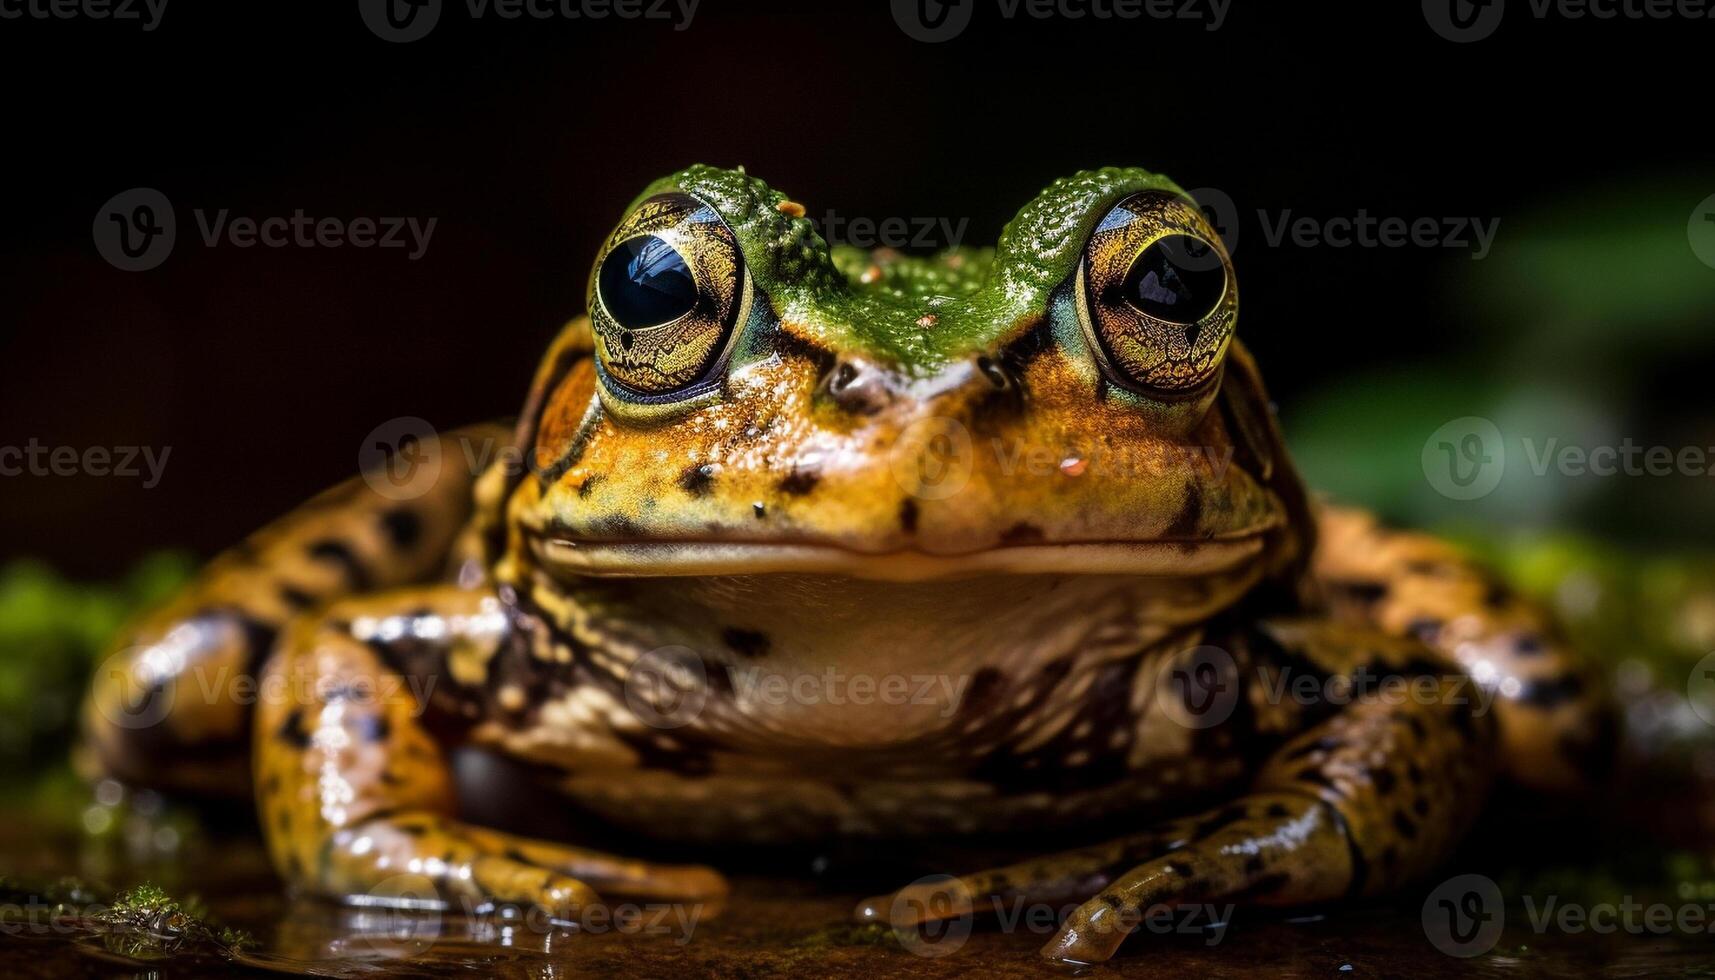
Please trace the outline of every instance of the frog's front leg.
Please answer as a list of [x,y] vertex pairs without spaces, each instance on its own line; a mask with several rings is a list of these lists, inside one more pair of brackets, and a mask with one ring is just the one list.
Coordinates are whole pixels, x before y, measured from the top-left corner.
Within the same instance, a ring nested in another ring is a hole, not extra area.
[[724,880],[707,867],[652,865],[570,846],[521,838],[453,820],[455,798],[442,742],[428,730],[434,702],[461,698],[455,678],[482,669],[513,633],[508,615],[491,591],[438,586],[346,600],[295,624],[264,676],[256,724],[255,768],[259,813],[272,859],[282,875],[302,889],[337,899],[365,895],[383,904],[397,889],[427,880],[444,899],[538,905],[563,918],[596,900],[597,889],[671,900],[711,899],[725,893]]
[[1268,623],[1233,640],[1238,660],[1251,666],[1316,671],[1321,691],[1342,689],[1325,681],[1334,676],[1396,678],[1399,684],[1343,704],[1282,702],[1258,684],[1246,692],[1260,728],[1288,725],[1301,732],[1273,751],[1246,795],[1226,806],[1156,826],[1140,834],[869,900],[859,905],[859,919],[892,920],[896,926],[1013,903],[1079,903],[1041,953],[1055,960],[1088,963],[1104,961],[1157,908],[1216,902],[1278,906],[1310,904],[1388,890],[1429,870],[1446,857],[1478,812],[1492,777],[1494,726],[1456,676],[1447,676],[1417,643],[1325,621]]

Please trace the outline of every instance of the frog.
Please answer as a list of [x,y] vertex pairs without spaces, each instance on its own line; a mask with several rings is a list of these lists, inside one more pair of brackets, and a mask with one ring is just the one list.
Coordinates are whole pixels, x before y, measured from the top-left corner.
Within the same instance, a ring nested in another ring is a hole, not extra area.
[[[1237,336],[1239,296],[1232,257],[1206,212],[1170,179],[1138,168],[1095,168],[1052,183],[1006,225],[996,244],[923,255],[826,243],[802,204],[745,172],[695,165],[646,186],[595,255],[583,310],[554,335],[515,422],[423,435],[387,462],[316,497],[213,560],[191,585],[128,629],[91,685],[83,710],[87,765],[118,780],[195,793],[251,792],[268,853],[284,882],[306,894],[373,903],[406,871],[444,900],[526,903],[565,918],[614,896],[719,903],[729,884],[714,866],[641,860],[585,846],[598,825],[698,848],[828,842],[886,850],[889,840],[1025,835],[1038,857],[909,883],[858,903],[855,918],[910,929],[1007,900],[1066,910],[1042,956],[1074,965],[1107,961],[1151,910],[1218,900],[1261,909],[1317,906],[1395,891],[1442,866],[1501,785],[1575,794],[1598,778],[1611,747],[1609,697],[1542,606],[1519,595],[1457,545],[1311,494],[1294,468],[1256,360]],[[472,747],[506,760],[565,805],[551,836],[530,838],[463,819],[453,759]]]

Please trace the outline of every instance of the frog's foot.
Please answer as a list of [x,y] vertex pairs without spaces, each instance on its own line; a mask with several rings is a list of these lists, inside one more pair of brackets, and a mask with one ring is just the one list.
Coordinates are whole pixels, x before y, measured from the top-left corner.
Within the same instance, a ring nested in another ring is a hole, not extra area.
[[[423,722],[429,699],[460,698],[449,659],[464,658],[480,663],[494,656],[511,629],[487,591],[438,586],[353,599],[330,606],[323,617],[295,622],[264,679],[257,715],[257,804],[273,862],[284,877],[306,891],[340,900],[379,905],[402,905],[414,900],[541,906],[555,917],[570,917],[597,900],[598,891],[674,901],[714,901],[726,892],[724,880],[712,869],[637,862],[575,847],[531,840],[454,821],[452,782],[439,741],[431,737]],[[413,662],[412,684],[389,664]],[[445,679],[439,690],[425,682]]]
[[[1457,679],[1417,674],[1416,697],[1359,698],[1280,747],[1260,772],[1251,794],[1223,807],[1153,828],[1148,832],[939,883],[925,883],[859,904],[858,918],[906,927],[930,920],[994,912],[1020,922],[1019,906],[1079,903],[1041,953],[1068,963],[1096,963],[1110,958],[1128,934],[1168,909],[1212,905],[1305,905],[1387,890],[1431,869],[1450,852],[1479,809],[1491,776],[1495,732],[1492,720],[1466,697]],[[1323,641],[1363,639],[1349,628],[1314,623],[1281,625],[1276,639],[1306,654]],[[1379,660],[1401,641],[1370,633]]]
[[441,814],[417,811],[379,816],[333,833],[328,839],[322,864],[307,883],[315,892],[337,898],[384,905],[399,899],[421,898],[431,887],[442,902],[489,903],[542,907],[556,918],[575,918],[581,909],[599,902],[598,893],[669,902],[718,903],[728,888],[719,873],[704,867],[663,865],[621,858],[593,850],[524,838],[451,820]]

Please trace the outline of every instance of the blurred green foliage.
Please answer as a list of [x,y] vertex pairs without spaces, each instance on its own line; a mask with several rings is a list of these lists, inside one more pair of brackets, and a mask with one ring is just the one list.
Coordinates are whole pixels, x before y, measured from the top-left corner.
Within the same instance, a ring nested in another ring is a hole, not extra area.
[[[1531,453],[1547,447],[1636,445],[1715,450],[1715,399],[1707,377],[1715,356],[1715,272],[1692,249],[1687,228],[1694,208],[1709,194],[1705,181],[1662,181],[1565,191],[1534,212],[1503,215],[1492,253],[1482,261],[1448,260],[1425,280],[1443,285],[1400,301],[1437,310],[1443,324],[1421,339],[1421,358],[1359,373],[1282,408],[1287,440],[1309,483],[1339,499],[1375,508],[1397,523],[1434,528],[1456,526],[1552,533],[1574,529],[1610,542],[1682,550],[1689,546],[1715,549],[1715,477],[1707,474],[1604,476],[1535,470]],[[1505,447],[1504,476],[1495,491],[1476,500],[1452,500],[1437,493],[1424,475],[1424,443],[1445,423],[1474,415],[1497,425]],[[1386,310],[1373,313],[1376,330],[1390,329]]]
[[62,765],[75,734],[78,705],[86,679],[125,620],[140,609],[163,599],[190,577],[195,562],[186,554],[173,552],[154,555],[140,562],[118,583],[96,585],[66,581],[42,563],[22,559],[0,567],[0,775],[3,781],[33,780]]

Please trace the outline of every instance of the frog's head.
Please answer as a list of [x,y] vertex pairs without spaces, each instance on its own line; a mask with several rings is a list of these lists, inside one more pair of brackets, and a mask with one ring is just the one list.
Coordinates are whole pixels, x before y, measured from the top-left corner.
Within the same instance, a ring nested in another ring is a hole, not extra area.
[[1252,566],[1285,569],[1304,553],[1302,496],[1280,444],[1254,364],[1233,337],[1239,301],[1229,257],[1198,207],[1170,181],[1137,169],[1101,169],[1056,182],[1019,213],[994,249],[956,249],[932,259],[827,247],[798,204],[741,173],[696,166],[653,184],[633,203],[597,258],[589,287],[589,315],[570,324],[541,368],[520,432],[532,469],[510,493],[510,514],[527,550],[564,574],[715,575],[794,571],[890,579],[1027,571],[1189,575]]

